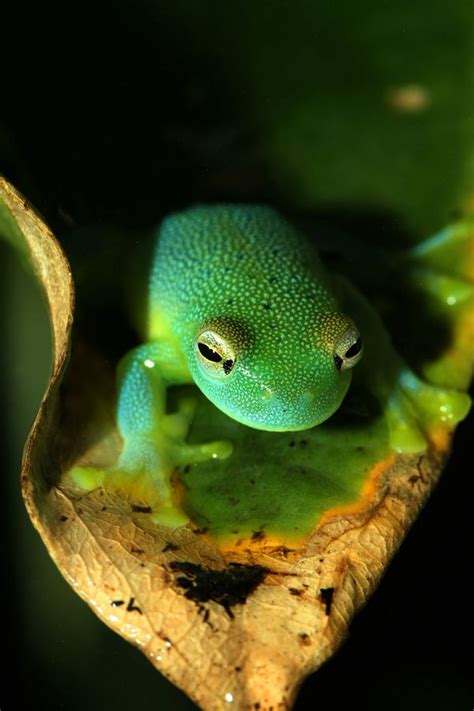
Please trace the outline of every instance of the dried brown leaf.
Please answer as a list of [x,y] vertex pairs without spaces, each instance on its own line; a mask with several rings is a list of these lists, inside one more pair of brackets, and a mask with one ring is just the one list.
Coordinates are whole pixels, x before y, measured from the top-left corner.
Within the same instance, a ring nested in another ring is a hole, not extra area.
[[[70,267],[53,235],[24,199],[3,179],[0,184],[0,197],[19,228],[18,239],[24,240],[33,266],[47,296],[54,335],[54,364],[49,386],[25,448],[22,476],[23,493],[30,516],[63,576],[106,624],[140,649],[156,667],[204,709],[211,711],[229,708],[268,711],[291,708],[301,681],[328,659],[343,640],[354,613],[365,603],[436,481],[446,455],[447,444],[422,456],[392,456],[374,469],[360,505],[327,512],[310,537],[299,547],[283,547],[257,534],[226,550],[212,541],[203,530],[179,529],[174,532],[151,523],[147,508],[135,505],[120,495],[98,490],[84,496],[61,486],[61,476],[80,449],[83,461],[113,460],[121,445],[111,420],[98,430],[89,424],[94,421],[89,393],[82,391],[78,398],[77,374],[81,361],[80,349],[75,344],[73,365],[64,379],[70,349],[74,299]],[[110,400],[110,376],[93,379],[102,384],[98,399]]]

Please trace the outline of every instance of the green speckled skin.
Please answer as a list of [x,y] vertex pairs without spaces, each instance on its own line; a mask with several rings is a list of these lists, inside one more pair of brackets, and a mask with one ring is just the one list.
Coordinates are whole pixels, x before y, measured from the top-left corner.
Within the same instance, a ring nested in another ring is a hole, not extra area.
[[[339,307],[329,279],[315,250],[308,241],[270,208],[233,205],[198,207],[167,218],[162,225],[155,254],[150,286],[150,340],[164,342],[174,345],[177,360],[184,354],[182,378],[194,382],[213,403],[232,418],[252,427],[270,430],[299,430],[309,428],[325,420],[338,408],[350,383],[350,371],[338,371],[334,362],[335,341],[349,321],[337,312]],[[224,379],[217,379],[203,370],[195,353],[196,338],[205,325],[227,335],[236,349],[236,361],[232,373]]]

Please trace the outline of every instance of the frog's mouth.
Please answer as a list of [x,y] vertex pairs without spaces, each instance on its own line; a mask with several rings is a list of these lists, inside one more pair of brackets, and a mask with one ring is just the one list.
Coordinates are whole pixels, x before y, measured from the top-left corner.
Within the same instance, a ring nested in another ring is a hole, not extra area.
[[213,397],[209,398],[223,413],[242,424],[259,430],[280,432],[308,430],[320,424],[332,416],[340,406],[350,385],[351,375],[349,371],[338,377],[338,387],[323,391],[319,388],[307,391],[301,394],[290,392],[286,398],[272,393],[269,388],[258,401],[250,397],[245,399],[241,398],[236,404],[223,403]]

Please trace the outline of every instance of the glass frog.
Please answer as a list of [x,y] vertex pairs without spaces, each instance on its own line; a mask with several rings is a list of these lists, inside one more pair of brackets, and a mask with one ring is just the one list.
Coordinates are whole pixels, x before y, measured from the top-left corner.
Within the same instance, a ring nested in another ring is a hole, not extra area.
[[173,413],[167,409],[167,388],[193,382],[215,407],[244,426],[275,432],[307,430],[327,420],[340,406],[351,383],[352,369],[357,365],[374,395],[385,403],[392,447],[397,451],[417,452],[426,448],[426,439],[418,422],[420,418],[460,421],[469,409],[470,400],[466,394],[425,384],[404,363],[394,349],[381,320],[363,296],[340,275],[331,273],[323,264],[313,243],[270,207],[232,204],[196,206],[165,218],[158,231],[148,280],[148,303],[144,343],[124,356],[118,370],[117,426],[124,443],[117,465],[105,472],[91,467],[76,467],[69,473],[76,485],[89,490],[101,485],[128,489],[151,505],[155,522],[174,527],[188,523],[188,518],[176,501],[172,477],[178,466],[232,456],[232,442],[225,440],[190,444],[187,440],[196,402],[184,396]]

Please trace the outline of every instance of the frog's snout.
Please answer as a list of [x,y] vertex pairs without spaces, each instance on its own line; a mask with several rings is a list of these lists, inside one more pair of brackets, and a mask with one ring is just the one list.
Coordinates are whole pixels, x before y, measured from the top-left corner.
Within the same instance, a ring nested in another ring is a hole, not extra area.
[[331,416],[340,404],[340,399],[329,398],[316,384],[312,387],[307,387],[303,392],[291,391],[282,392],[265,390],[261,395],[263,404],[260,421],[254,420],[253,427],[277,431],[305,430],[319,424]]
[[[324,352],[324,358],[318,357],[312,348],[303,363],[300,358],[285,358],[284,352],[281,358],[259,354],[245,360],[237,354],[232,372],[221,377],[215,377],[206,371],[204,378],[201,368],[196,367],[196,382],[207,397],[224,413],[241,423],[257,429],[271,431],[295,431],[309,429],[327,420],[339,407],[347,391],[351,378],[350,369],[340,367],[335,363],[332,351]],[[222,359],[216,351],[215,360]],[[193,358],[192,365],[200,366]]]

